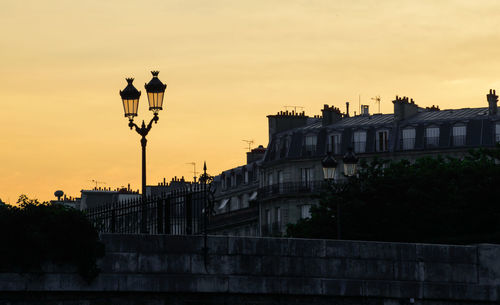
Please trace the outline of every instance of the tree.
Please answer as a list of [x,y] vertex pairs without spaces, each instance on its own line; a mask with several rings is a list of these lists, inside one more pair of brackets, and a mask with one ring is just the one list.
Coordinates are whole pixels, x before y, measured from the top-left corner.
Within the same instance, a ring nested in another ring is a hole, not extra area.
[[0,255],[0,269],[8,271],[27,272],[41,272],[42,263],[47,262],[71,264],[76,265],[81,276],[89,282],[99,273],[95,260],[104,255],[104,245],[98,241],[98,233],[82,212],[59,204],[41,203],[36,199],[31,199],[22,194],[17,201],[18,206],[0,205]]
[[449,243],[461,244],[485,242],[500,243],[500,165],[496,164],[500,158],[498,146],[496,149],[471,151],[469,155],[461,159],[448,157],[426,158],[417,159],[413,164],[406,160],[395,162],[377,160],[362,164],[358,177],[350,178],[346,184],[340,184],[321,195],[319,206],[311,208],[312,217],[289,226],[287,232],[290,237],[335,238],[337,233],[336,203],[341,207],[341,227],[343,239],[410,242]]

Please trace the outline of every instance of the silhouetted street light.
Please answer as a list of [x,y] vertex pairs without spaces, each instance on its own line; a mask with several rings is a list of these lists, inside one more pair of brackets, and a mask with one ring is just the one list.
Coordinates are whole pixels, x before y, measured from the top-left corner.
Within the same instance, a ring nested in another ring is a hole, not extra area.
[[152,123],[157,123],[159,119],[158,114],[162,108],[164,95],[167,85],[162,83],[158,78],[159,71],[151,71],[153,77],[149,83],[145,84],[145,88],[148,95],[149,106],[149,110],[153,112],[153,117],[146,127],[144,120],[142,122],[141,127],[137,126],[133,121],[135,116],[137,116],[140,94],[142,93],[133,86],[133,78],[126,78],[128,84],[123,91],[119,91],[123,102],[124,114],[129,120],[128,126],[132,129],[135,127],[136,132],[141,136],[142,158],[142,195],[143,199],[141,215],[141,232],[146,233],[146,168],[146,147],[147,141],[146,137],[152,127]]
[[[343,181],[335,182],[335,174],[338,163],[334,158],[330,152],[321,161],[323,169],[324,178],[333,192],[336,193],[342,192],[346,189],[347,185],[347,181]],[[356,174],[358,159],[353,152],[352,148],[348,148],[347,152],[344,156],[342,160],[344,164],[344,175],[347,177],[353,176]],[[337,235],[337,239],[341,240],[341,225],[340,218],[341,210],[340,203],[336,201],[336,213]]]

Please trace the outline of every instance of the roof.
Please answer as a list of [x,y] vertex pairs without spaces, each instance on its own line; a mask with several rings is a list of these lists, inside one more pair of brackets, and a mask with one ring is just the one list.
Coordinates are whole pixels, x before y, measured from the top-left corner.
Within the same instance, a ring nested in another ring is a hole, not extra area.
[[452,121],[470,119],[478,119],[488,117],[488,110],[487,106],[482,108],[470,108],[454,109],[450,109],[435,111],[423,111],[405,121],[411,123],[422,123],[444,121]]

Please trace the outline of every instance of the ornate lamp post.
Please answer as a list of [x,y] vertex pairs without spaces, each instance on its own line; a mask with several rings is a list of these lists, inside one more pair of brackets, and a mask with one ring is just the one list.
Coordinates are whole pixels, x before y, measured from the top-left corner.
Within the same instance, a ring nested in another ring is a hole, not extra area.
[[[344,190],[347,185],[346,182],[335,183],[335,174],[338,163],[331,154],[328,154],[322,161],[323,172],[325,181],[327,181],[332,191],[336,193]],[[348,177],[352,176],[356,174],[358,158],[355,155],[352,148],[348,148],[348,152],[344,155],[343,159],[344,167],[344,175]],[[337,235],[337,239],[341,240],[341,224],[340,219],[341,209],[338,201],[336,204],[336,213]]]
[[162,108],[164,95],[167,85],[162,83],[158,78],[159,71],[151,71],[153,77],[149,83],[145,84],[145,88],[148,95],[149,108],[153,113],[153,117],[146,127],[144,119],[140,127],[133,122],[135,116],[137,116],[140,94],[142,93],[133,86],[133,78],[125,78],[128,84],[120,94],[123,104],[125,117],[129,118],[129,122],[128,126],[132,129],[135,127],[136,132],[141,136],[142,158],[142,196],[143,198],[141,214],[141,232],[145,234],[147,230],[146,225],[147,214],[146,213],[146,149],[147,141],[146,137],[152,127],[152,123],[157,123],[159,119],[158,114]]

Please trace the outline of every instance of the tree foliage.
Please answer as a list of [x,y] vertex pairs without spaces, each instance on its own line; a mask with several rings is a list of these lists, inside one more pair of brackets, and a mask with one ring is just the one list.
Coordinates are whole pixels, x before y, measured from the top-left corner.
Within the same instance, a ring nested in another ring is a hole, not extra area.
[[41,203],[35,199],[31,199],[22,194],[17,201],[18,206],[0,205],[0,264],[0,269],[5,271],[30,272],[41,272],[43,263],[47,262],[76,265],[81,276],[89,282],[98,274],[99,270],[96,264],[96,260],[104,255],[104,245],[98,241],[98,233],[82,212],[59,204]]
[[314,238],[337,238],[337,203],[340,207],[340,224],[343,239],[407,242],[452,243],[462,244],[486,242],[493,243],[500,243],[500,165],[496,163],[500,160],[499,148],[491,150],[483,150],[472,151],[464,158],[439,157],[435,158],[428,157],[417,159],[413,164],[406,160],[395,162],[384,161],[376,159],[371,162],[362,164],[358,176],[349,179],[346,183],[333,185],[330,189],[320,196],[320,205],[311,209],[312,217],[288,226],[288,236]]

